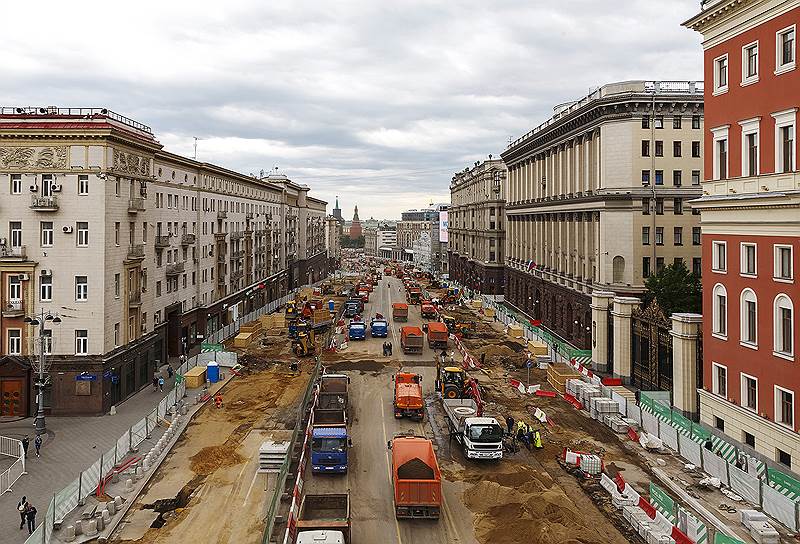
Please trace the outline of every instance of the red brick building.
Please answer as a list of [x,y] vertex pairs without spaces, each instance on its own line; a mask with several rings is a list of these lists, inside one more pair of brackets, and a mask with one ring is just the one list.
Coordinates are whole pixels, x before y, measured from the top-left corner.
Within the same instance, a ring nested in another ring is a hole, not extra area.
[[797,111],[800,104],[800,73],[797,69],[796,27],[800,19],[800,1],[756,0],[710,0],[702,3],[702,12],[683,24],[703,34],[705,86],[705,179],[702,198],[694,205],[701,209],[703,260],[703,388],[699,391],[701,420],[768,458],[790,467],[800,460],[798,429],[800,379],[797,320],[794,306],[800,307],[798,256],[800,249],[800,177],[797,172]]

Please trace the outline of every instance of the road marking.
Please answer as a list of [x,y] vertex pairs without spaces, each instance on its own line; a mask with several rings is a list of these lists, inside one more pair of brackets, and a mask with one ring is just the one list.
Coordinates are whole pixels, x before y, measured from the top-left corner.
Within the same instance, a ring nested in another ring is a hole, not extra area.
[[[390,486],[392,490],[392,504],[393,506],[392,511],[394,511],[394,487],[392,481],[392,473],[391,462],[388,447],[386,453],[387,468],[389,481]],[[388,440],[385,422],[386,423],[384,403],[379,400],[381,409],[381,419],[384,443],[388,443]],[[395,515],[394,519],[398,544],[402,544],[402,539],[400,533],[399,523]]]
[[245,496],[243,501],[242,506],[246,505],[249,499],[249,497],[253,489],[255,483],[258,477],[258,472],[257,470],[254,474],[247,492]]

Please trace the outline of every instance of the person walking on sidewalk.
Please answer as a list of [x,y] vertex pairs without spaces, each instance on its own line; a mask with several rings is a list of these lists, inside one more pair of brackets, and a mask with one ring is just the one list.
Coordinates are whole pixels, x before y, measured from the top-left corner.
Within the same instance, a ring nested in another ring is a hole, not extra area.
[[162,376],[158,378],[158,384],[160,392],[163,392],[164,380],[163,376]]
[[20,517],[20,525],[19,529],[21,530],[24,528],[26,520],[26,516],[25,514],[28,507],[28,504],[26,496],[23,496],[21,500],[18,502],[17,509],[19,513]]
[[36,525],[36,520],[35,520],[37,512],[36,508],[32,505],[28,504],[28,506],[25,512],[25,517],[27,521],[27,526],[30,535],[34,532]]
[[153,387],[153,392],[156,392],[158,389],[158,378],[155,374],[153,377],[152,383]]
[[35,440],[34,438],[34,443],[36,455],[37,458],[40,458],[40,451],[42,444],[42,439],[41,435],[36,435]]
[[27,459],[27,454],[29,447],[29,439],[27,435],[21,440],[25,459],[26,457]]

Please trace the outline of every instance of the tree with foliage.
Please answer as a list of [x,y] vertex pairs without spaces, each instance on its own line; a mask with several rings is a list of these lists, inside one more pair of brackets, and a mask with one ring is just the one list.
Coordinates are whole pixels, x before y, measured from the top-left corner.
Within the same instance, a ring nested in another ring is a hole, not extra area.
[[341,241],[341,246],[344,248],[364,248],[365,244],[365,239],[363,235],[354,240],[353,240],[347,235],[342,235],[340,239]]
[[674,313],[702,313],[702,288],[701,279],[699,275],[689,271],[682,261],[663,268],[657,273],[646,280],[645,285],[648,291],[644,295],[644,304],[646,308],[655,299],[667,317]]

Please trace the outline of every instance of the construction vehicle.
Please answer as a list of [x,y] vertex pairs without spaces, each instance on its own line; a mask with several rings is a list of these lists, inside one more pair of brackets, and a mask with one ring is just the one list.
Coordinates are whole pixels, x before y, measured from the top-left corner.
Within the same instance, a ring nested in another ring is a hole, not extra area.
[[349,494],[306,494],[301,501],[296,524],[297,535],[296,544],[349,544],[351,527]]
[[306,325],[298,325],[297,334],[292,343],[292,351],[298,356],[307,356],[316,352],[315,334],[313,330]]
[[455,438],[462,448],[465,456],[469,459],[501,459],[503,452],[503,440],[504,432],[502,427],[494,417],[484,417],[478,404],[472,399],[442,398],[443,407],[447,416],[450,438]]
[[350,297],[345,303],[344,317],[352,317],[362,312],[364,308],[364,303],[360,298],[356,298]]
[[421,421],[424,416],[424,407],[421,382],[422,378],[419,374],[404,372],[398,372],[392,379],[395,385],[394,390],[393,405],[395,418],[401,418],[407,416],[413,419]]
[[290,300],[286,302],[285,313],[286,317],[292,317],[296,316],[297,312],[296,305],[296,301],[294,300]]
[[392,481],[394,489],[395,514],[398,519],[439,519],[442,498],[441,489],[441,474],[431,440],[419,436],[399,435],[387,444],[392,453]]
[[422,301],[421,306],[421,316],[424,318],[437,318],[437,311],[435,306],[429,301]]
[[453,317],[448,315],[441,315],[442,322],[446,325],[449,332],[453,334],[458,334],[464,337],[470,337],[475,331],[475,322],[459,321]]
[[401,336],[400,343],[404,354],[418,353],[422,353],[424,341],[423,338],[423,333],[419,327],[411,326],[405,326],[401,328]]
[[386,320],[382,318],[373,318],[370,323],[370,334],[373,338],[377,337],[386,338],[388,335],[388,324]]
[[348,338],[351,340],[366,340],[366,324],[362,321],[358,321],[354,320],[349,323],[348,329]]
[[392,268],[390,267],[385,267],[384,270],[384,275],[388,276],[392,276]]
[[409,304],[419,304],[421,300],[422,296],[421,289],[420,287],[413,286],[408,289],[407,297]]
[[435,349],[441,348],[442,349],[447,349],[449,342],[449,332],[447,327],[444,323],[436,321],[428,323],[423,326],[426,330],[428,338],[428,344],[430,348]]
[[408,304],[404,303],[392,303],[392,316],[395,321],[408,321]]
[[320,386],[317,403],[317,407],[322,410],[341,408],[348,410],[348,389],[350,381],[348,377],[342,374],[323,374],[320,378]]
[[443,298],[443,303],[453,303],[457,302],[461,295],[460,289],[456,287],[448,287],[447,292]]

